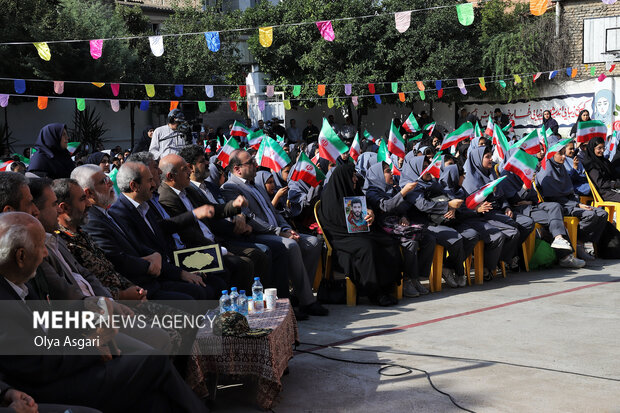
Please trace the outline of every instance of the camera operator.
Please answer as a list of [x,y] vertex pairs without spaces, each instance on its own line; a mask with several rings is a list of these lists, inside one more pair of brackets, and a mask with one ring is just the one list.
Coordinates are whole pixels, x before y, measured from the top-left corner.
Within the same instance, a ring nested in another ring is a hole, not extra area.
[[169,154],[178,154],[181,148],[187,145],[188,135],[191,140],[191,134],[190,125],[186,122],[184,114],[178,109],[173,109],[168,115],[167,124],[156,128],[153,133],[149,149],[156,159],[161,158]]

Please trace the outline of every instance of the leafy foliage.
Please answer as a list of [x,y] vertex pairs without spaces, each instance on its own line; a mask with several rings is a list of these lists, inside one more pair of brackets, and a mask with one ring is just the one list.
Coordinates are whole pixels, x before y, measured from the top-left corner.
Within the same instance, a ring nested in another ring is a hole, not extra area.
[[82,142],[83,148],[87,143],[94,151],[103,146],[103,141],[102,136],[108,131],[101,120],[101,116],[97,113],[95,109],[87,106],[84,111],[78,111],[76,108],[74,114],[73,128],[69,131],[70,133],[71,141],[78,142]]

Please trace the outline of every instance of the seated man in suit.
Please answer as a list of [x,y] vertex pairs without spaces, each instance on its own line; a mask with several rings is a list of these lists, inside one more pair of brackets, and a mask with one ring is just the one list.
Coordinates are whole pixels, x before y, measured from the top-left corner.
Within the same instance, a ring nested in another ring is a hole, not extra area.
[[131,239],[123,228],[109,215],[108,210],[116,198],[112,182],[97,165],[83,165],[74,169],[71,175],[83,189],[92,207],[88,211],[88,221],[81,227],[105,253],[107,258],[112,262],[116,270],[135,284],[147,290],[147,298],[158,300],[194,300],[193,296],[183,291],[194,288],[180,279],[181,269],[162,259],[161,254]]
[[100,328],[95,332],[101,336],[100,344],[92,349],[101,355],[69,355],[62,349],[31,351],[35,336],[47,336],[49,331],[40,328],[32,329],[33,317],[26,283],[33,278],[36,270],[48,253],[45,243],[46,235],[41,223],[29,214],[18,212],[0,213],[0,300],[23,302],[10,314],[0,314],[0,347],[14,349],[22,356],[0,355],[0,371],[5,375],[5,379],[42,403],[67,403],[86,406],[110,412],[207,412],[206,408],[178,374],[167,357],[154,355],[114,356],[107,344],[114,338],[115,330]]
[[300,304],[298,314],[302,319],[310,315],[327,315],[329,311],[317,302],[312,292],[309,275],[314,275],[321,252],[322,246],[316,237],[295,233],[281,215],[277,213],[270,202],[266,200],[254,184],[257,168],[255,159],[245,150],[236,150],[231,153],[229,167],[232,173],[231,177],[222,187],[224,197],[229,200],[241,195],[247,199],[249,206],[242,211],[249,219],[248,223],[252,228],[256,240],[269,246],[273,255],[273,266],[278,289],[278,296],[283,297],[288,297],[288,280],[290,279]]
[[[159,225],[157,215],[150,207],[148,203],[152,196],[154,188],[154,182],[152,174],[145,165],[133,162],[127,162],[121,166],[117,175],[117,185],[122,194],[110,208],[109,212],[113,219],[119,224],[132,240],[134,245],[141,244],[161,254],[163,259],[169,263],[173,263],[173,249]],[[186,281],[188,289],[182,292],[187,293],[200,300],[217,299],[220,291],[226,288],[226,284],[214,274],[204,278],[199,275],[181,269],[178,280]]]
[[[171,154],[162,158],[159,163],[162,174],[164,180],[159,187],[159,201],[169,214],[174,217],[203,205],[207,205],[213,208],[213,216],[207,219],[196,219],[193,225],[182,228],[178,231],[182,240],[187,247],[197,247],[217,243],[228,249],[229,246],[224,239],[216,236],[211,228],[222,225],[229,228],[227,224],[232,224],[222,218],[233,216],[239,213],[242,206],[247,206],[247,202],[243,196],[239,196],[234,200],[224,204],[215,204],[207,203],[197,190],[190,185],[190,174],[188,165],[180,155]],[[229,269],[231,276],[230,283],[248,291],[251,287],[254,275],[262,276],[266,266],[266,255],[258,249],[252,249],[248,256],[236,256],[231,250],[236,250],[233,245],[230,251],[222,257],[225,268]],[[261,265],[260,274],[256,274],[253,258],[256,263]]]

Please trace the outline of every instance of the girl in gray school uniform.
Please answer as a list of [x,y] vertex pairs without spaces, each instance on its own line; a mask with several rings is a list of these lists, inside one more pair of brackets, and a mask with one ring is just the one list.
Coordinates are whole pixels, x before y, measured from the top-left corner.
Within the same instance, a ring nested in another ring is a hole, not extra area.
[[430,163],[426,156],[406,156],[400,182],[401,188],[412,182],[417,182],[415,189],[406,195],[406,199],[413,207],[410,214],[415,221],[428,224],[427,230],[436,238],[436,242],[444,247],[447,251],[448,255],[444,262],[443,278],[450,287],[466,286],[466,279],[463,262],[472,252],[479,238],[477,231],[462,222],[457,211],[462,204],[464,200],[450,197],[439,182],[428,173],[419,176]]

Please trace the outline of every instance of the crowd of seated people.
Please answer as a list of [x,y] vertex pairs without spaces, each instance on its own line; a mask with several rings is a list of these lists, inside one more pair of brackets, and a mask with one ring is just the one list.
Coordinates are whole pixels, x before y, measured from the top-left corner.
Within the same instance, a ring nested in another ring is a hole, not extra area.
[[[376,157],[380,142],[361,139],[362,154],[355,160],[348,152],[328,161],[315,144],[318,130],[310,121],[302,134],[293,122],[291,134],[281,142],[291,161],[275,170],[257,164],[256,151],[238,136],[240,148],[230,153],[225,164],[214,150],[179,138],[176,126],[185,119],[179,111],[169,115],[167,128],[147,129],[135,152],[119,155],[100,151],[76,158],[67,150],[69,139],[65,125],[58,123],[42,127],[26,172],[22,160],[0,174],[0,294],[4,300],[80,301],[86,307],[103,297],[112,312],[128,316],[183,312],[173,303],[218,300],[221,290],[234,286],[249,291],[256,275],[266,287],[277,288],[279,298],[290,298],[297,320],[329,315],[312,288],[323,257],[326,239],[333,247],[338,265],[354,282],[358,294],[383,307],[397,304],[393,289],[402,282],[406,298],[430,293],[424,283],[429,277],[436,245],[444,247],[442,278],[450,288],[465,288],[469,276],[464,265],[478,242],[484,243],[484,280],[491,281],[502,264],[514,272],[524,268],[521,246],[536,227],[538,237],[549,243],[562,267],[580,268],[593,258],[593,247],[608,228],[606,210],[581,203],[578,196],[587,194],[586,172],[604,200],[620,200],[620,180],[613,159],[605,158],[606,141],[596,138],[577,148],[573,141],[558,150],[536,174],[536,189],[525,185],[519,176],[494,161],[496,151],[489,135],[463,141],[443,154],[439,176],[430,169],[443,137],[437,130],[412,143],[405,129],[406,156]],[[114,345],[103,348],[100,356],[0,357],[0,389],[6,403],[56,403],[80,405],[103,411],[206,411],[206,407],[182,381],[183,364],[156,354],[190,346],[196,332],[167,328],[107,332]],[[207,275],[189,271],[175,263],[174,251],[217,244],[222,256],[222,270]],[[364,196],[368,207],[358,219],[369,231],[352,232],[344,207],[344,198]],[[302,151],[326,177],[317,184],[300,179],[292,172]],[[465,199],[499,177],[506,177],[493,193],[472,207]],[[571,215],[579,219],[576,251],[572,245],[562,217]],[[175,145],[148,152],[149,142],[153,135],[165,143],[164,131],[175,134]],[[347,144],[356,131],[349,118],[339,134]],[[547,148],[560,140],[556,127],[554,131]],[[132,356],[134,351],[152,351],[154,355]],[[148,300],[170,300],[170,306],[152,303]],[[106,399],[108,392],[127,396]],[[11,339],[0,331],[0,340]],[[542,145],[538,158],[546,156]]]

